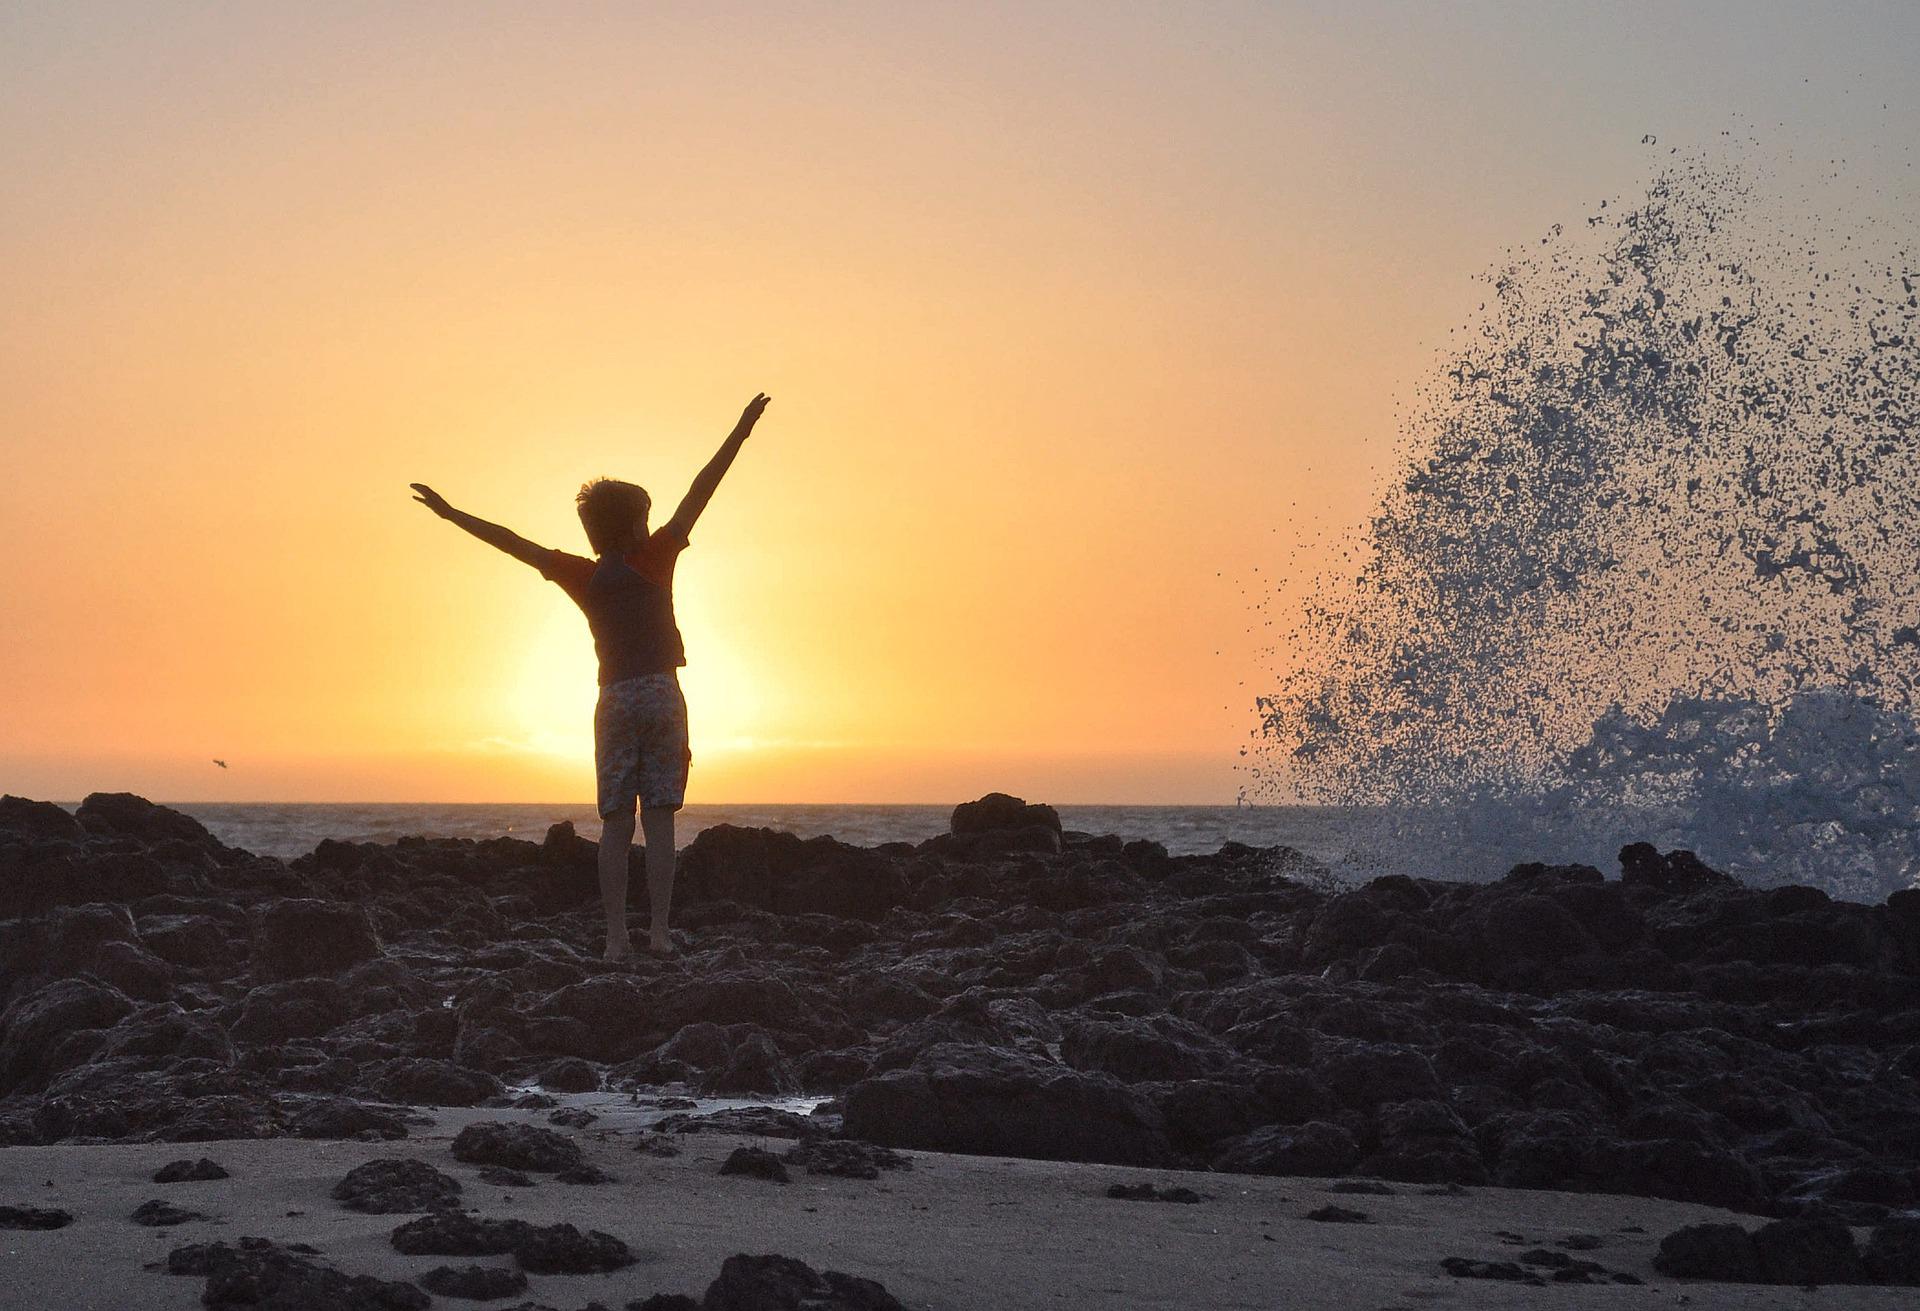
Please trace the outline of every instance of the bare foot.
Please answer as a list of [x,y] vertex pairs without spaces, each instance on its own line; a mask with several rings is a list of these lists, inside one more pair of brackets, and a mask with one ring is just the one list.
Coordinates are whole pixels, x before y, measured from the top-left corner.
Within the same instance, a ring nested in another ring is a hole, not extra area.
[[633,960],[633,950],[630,942],[614,943],[610,942],[606,945],[603,955],[603,962],[611,964],[627,963]]
[[670,943],[650,942],[645,949],[648,955],[657,959],[668,960],[676,958],[678,954]]

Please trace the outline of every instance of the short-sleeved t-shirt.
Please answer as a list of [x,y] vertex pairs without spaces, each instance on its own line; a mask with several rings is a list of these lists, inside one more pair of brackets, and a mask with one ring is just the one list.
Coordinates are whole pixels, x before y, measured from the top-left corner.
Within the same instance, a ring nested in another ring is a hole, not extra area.
[[673,611],[672,584],[676,559],[689,543],[685,533],[669,523],[653,533],[643,545],[623,555],[605,555],[597,561],[558,550],[551,551],[539,568],[543,576],[559,585],[587,616],[599,663],[599,683],[603,686],[646,674],[668,672],[686,663],[684,649]]

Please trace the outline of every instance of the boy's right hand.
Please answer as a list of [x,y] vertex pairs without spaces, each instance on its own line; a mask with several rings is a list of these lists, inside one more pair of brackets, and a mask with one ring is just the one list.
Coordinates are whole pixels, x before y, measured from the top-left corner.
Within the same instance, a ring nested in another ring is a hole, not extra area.
[[741,432],[749,431],[761,416],[770,399],[765,393],[757,393],[742,412],[738,427]]
[[452,507],[436,492],[429,486],[419,483],[413,483],[409,485],[417,494],[414,498],[440,517],[447,518],[452,511]]

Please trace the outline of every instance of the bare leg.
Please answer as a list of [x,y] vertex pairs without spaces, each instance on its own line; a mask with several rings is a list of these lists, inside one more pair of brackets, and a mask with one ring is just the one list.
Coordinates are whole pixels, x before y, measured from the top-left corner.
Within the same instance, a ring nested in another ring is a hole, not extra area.
[[651,908],[650,949],[658,954],[672,951],[668,932],[675,875],[674,810],[666,807],[645,807],[641,812],[646,854],[647,877]]
[[635,829],[635,816],[627,815],[604,820],[598,851],[598,870],[607,930],[604,958],[610,962],[630,959],[632,950],[626,924],[626,910],[629,874],[630,849]]

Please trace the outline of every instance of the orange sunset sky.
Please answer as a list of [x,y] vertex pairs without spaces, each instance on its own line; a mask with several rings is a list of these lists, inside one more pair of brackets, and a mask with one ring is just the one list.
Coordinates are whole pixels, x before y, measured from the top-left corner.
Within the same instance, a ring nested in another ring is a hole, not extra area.
[[1646,183],[1646,134],[1706,143],[1735,115],[1842,144],[1916,120],[1913,8],[1617,5],[349,5],[14,3],[0,9],[0,790],[65,800],[106,788],[182,800],[562,800],[589,796],[594,660],[581,617],[558,589],[412,504],[410,480],[545,544],[585,550],[571,495],[594,474],[641,481],[667,511],[757,389],[774,402],[695,534],[676,584],[693,733],[692,801],[950,801],[998,787],[1057,802],[1232,802],[1263,679],[1257,598],[1311,523],[1357,521],[1405,401],[1503,251]]

